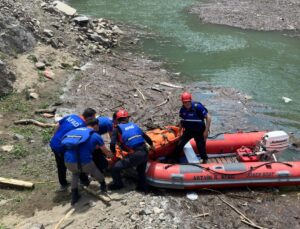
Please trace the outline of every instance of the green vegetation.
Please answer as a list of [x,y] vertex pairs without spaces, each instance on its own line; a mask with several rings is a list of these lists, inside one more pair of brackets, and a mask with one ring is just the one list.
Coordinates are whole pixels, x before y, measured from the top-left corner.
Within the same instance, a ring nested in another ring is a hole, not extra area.
[[28,175],[32,177],[36,177],[35,178],[39,177],[40,172],[39,171],[37,167],[35,166],[37,165],[30,165],[26,163],[22,165],[22,170],[21,170],[23,175]]
[[34,126],[29,126],[31,125],[25,126],[14,126],[16,125],[12,126],[11,125],[11,129],[13,133],[22,135],[23,136],[27,139],[30,139],[33,135],[37,128]]
[[23,93],[17,94],[19,93],[12,93],[10,94],[0,98],[0,111],[1,113],[14,112],[22,112],[22,113],[30,111],[29,110],[29,101],[25,100],[25,97]]
[[79,73],[75,75],[74,80],[75,81],[80,81],[82,76],[81,77],[81,73],[80,75]]
[[18,159],[26,157],[29,153],[27,149],[26,150],[24,146],[20,144],[16,144],[17,145],[14,145],[12,152],[11,150],[11,154],[12,154],[14,158]]
[[[0,60],[2,60],[6,59],[7,55],[4,53],[0,51]],[[0,226],[0,228],[1,228],[1,227]]]
[[0,224],[0,229],[7,229],[4,225]]
[[50,140],[53,134],[53,129],[51,128],[47,128],[49,129],[43,129],[41,134],[43,143],[49,143]]

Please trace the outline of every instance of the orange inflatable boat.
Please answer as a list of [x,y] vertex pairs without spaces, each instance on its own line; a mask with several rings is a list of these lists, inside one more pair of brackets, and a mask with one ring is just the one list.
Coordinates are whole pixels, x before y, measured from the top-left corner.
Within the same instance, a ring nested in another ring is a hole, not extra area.
[[156,151],[150,153],[146,171],[147,181],[150,185],[161,188],[184,189],[209,188],[218,188],[248,186],[273,186],[300,185],[300,162],[279,162],[274,155],[276,152],[283,151],[288,145],[288,135],[282,131],[268,132],[228,133],[218,135],[212,138],[207,141],[208,164],[201,164],[197,157],[197,153],[194,140],[187,144],[183,153],[183,157],[187,157],[187,161],[182,164],[172,164],[164,162],[166,158],[170,158],[179,138],[178,127],[170,126],[162,130],[158,129],[147,132],[154,142]]

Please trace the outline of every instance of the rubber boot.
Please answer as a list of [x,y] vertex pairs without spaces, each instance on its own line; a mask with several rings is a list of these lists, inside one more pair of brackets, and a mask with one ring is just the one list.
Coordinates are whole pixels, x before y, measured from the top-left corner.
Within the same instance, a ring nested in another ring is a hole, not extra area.
[[107,189],[106,182],[104,181],[100,183],[100,189],[102,193],[106,193],[107,191]]
[[78,189],[72,189],[71,192],[71,197],[72,195],[71,200],[71,205],[75,205],[73,204],[77,203],[81,196],[79,194]]

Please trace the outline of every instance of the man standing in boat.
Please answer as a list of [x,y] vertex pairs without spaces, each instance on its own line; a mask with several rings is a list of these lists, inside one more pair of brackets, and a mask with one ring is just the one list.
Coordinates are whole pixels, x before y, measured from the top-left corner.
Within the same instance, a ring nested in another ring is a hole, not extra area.
[[183,129],[183,132],[174,151],[175,159],[179,161],[181,151],[182,151],[186,143],[193,138],[195,140],[199,154],[203,161],[202,162],[203,164],[207,163],[208,158],[206,152],[206,142],[208,135],[210,127],[211,121],[211,117],[206,108],[199,102],[192,101],[192,96],[189,92],[184,92],[181,96],[182,104],[183,104],[180,110],[179,115],[182,120],[181,120],[179,124],[180,130],[180,134]]

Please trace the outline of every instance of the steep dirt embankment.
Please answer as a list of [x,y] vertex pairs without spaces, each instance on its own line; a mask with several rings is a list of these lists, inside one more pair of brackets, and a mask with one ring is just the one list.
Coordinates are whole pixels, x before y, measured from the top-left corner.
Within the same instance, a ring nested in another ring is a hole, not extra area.
[[300,29],[300,0],[246,0],[242,1],[236,0],[214,0],[212,1],[202,1],[198,4],[194,5],[189,12],[199,15],[200,20],[205,23],[209,23],[227,25],[235,27],[239,27],[245,29],[263,30],[267,31],[276,30],[290,30],[295,31]]

